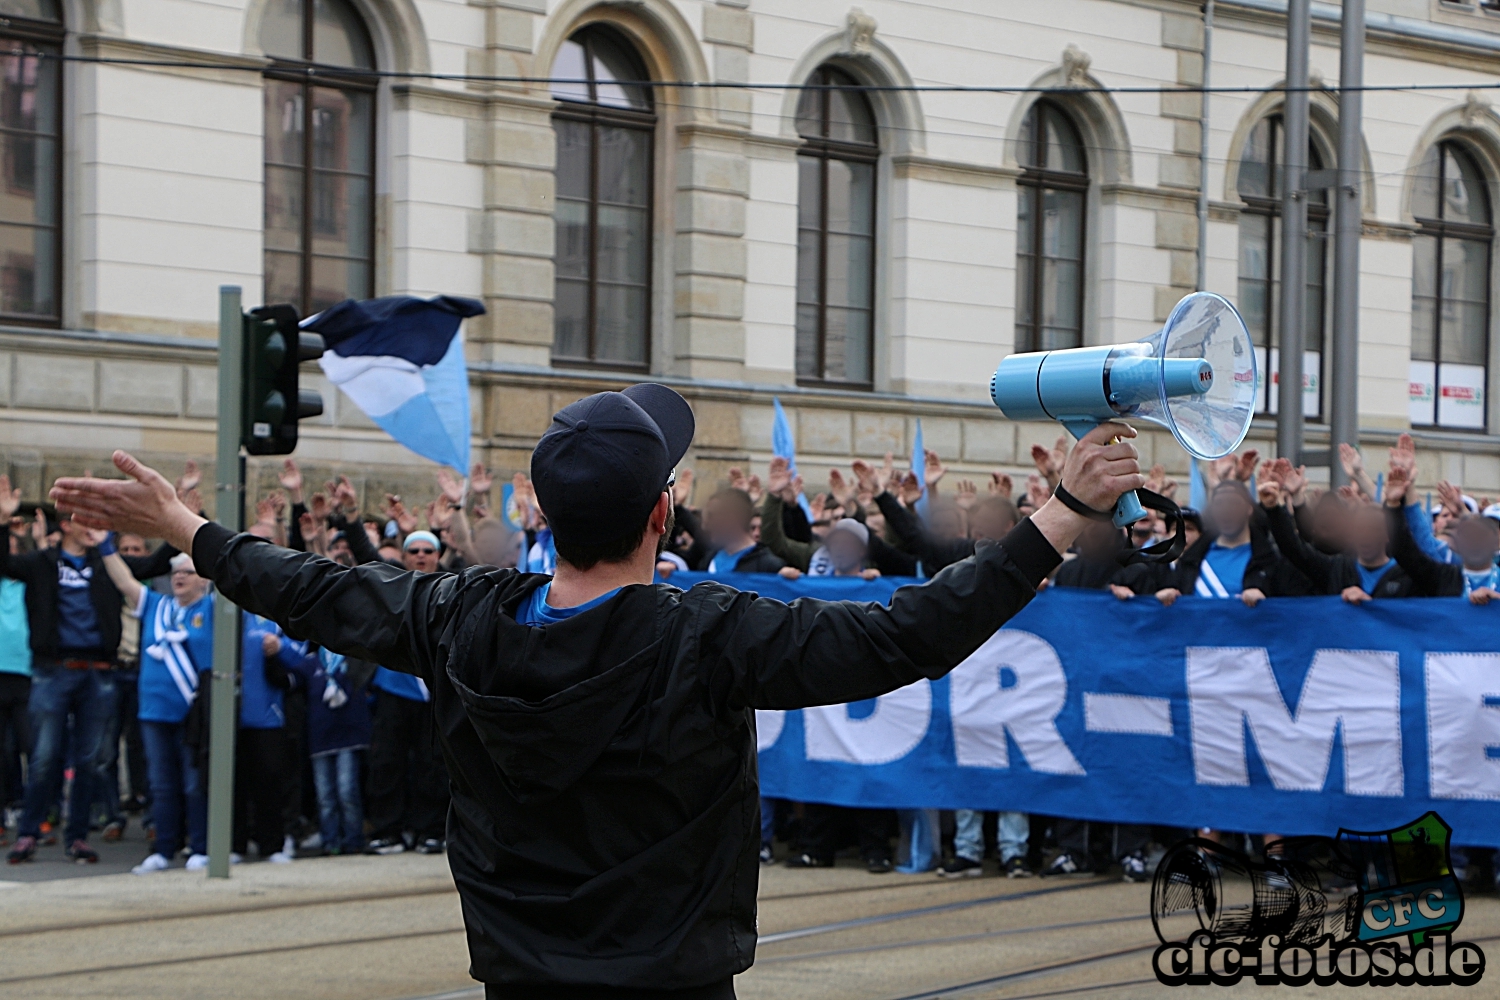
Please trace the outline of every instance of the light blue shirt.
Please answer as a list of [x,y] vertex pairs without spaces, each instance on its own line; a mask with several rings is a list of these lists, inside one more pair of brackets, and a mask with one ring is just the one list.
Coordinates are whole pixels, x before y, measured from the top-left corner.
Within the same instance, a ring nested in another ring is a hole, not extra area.
[[1224,547],[1215,542],[1208,550],[1201,565],[1195,591],[1198,596],[1224,598],[1237,596],[1243,591],[1243,579],[1250,560],[1252,547],[1249,542],[1235,547]]
[[738,560],[756,546],[754,542],[735,552],[728,552],[722,549],[713,557],[708,568],[709,573],[715,575],[721,575],[735,572]]
[[0,672],[31,676],[32,655],[29,643],[29,621],[24,599],[25,595],[25,584],[20,581],[0,577]]
[[617,594],[620,588],[616,588],[592,600],[580,605],[564,608],[552,607],[545,602],[550,590],[550,582],[534,590],[518,609],[516,620],[520,625],[541,626],[558,623],[600,605]]

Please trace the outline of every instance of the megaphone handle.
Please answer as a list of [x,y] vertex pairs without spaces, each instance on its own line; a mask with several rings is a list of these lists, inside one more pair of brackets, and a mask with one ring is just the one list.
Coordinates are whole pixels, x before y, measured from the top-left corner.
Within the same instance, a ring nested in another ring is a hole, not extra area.
[[[1124,528],[1146,517],[1147,513],[1134,490],[1120,496],[1113,512],[1113,524],[1117,527]],[[1101,422],[1093,419],[1065,418],[1060,421],[1064,426],[1076,439],[1080,439],[1096,427]]]
[[1113,523],[1116,527],[1125,528],[1147,516],[1147,512],[1141,503],[1136,491],[1132,490],[1121,495],[1114,508]]

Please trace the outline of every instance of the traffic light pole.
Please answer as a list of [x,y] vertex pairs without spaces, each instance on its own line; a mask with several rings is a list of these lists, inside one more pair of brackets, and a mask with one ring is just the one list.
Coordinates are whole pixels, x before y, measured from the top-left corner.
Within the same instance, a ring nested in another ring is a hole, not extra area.
[[[210,729],[208,841],[209,877],[228,878],[232,843],[233,782],[237,721],[235,684],[239,665],[241,616],[238,607],[219,594],[214,601],[214,635]],[[243,530],[244,469],[240,454],[242,413],[243,324],[240,287],[227,285],[220,288],[218,419],[215,520],[234,531]]]

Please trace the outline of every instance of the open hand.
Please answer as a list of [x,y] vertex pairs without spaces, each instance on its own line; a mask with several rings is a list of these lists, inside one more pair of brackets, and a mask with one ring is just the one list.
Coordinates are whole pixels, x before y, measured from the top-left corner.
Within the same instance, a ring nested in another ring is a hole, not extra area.
[[956,504],[959,509],[966,511],[971,509],[978,504],[977,486],[970,480],[959,480],[957,485]]
[[60,511],[70,514],[84,527],[105,529],[163,538],[179,549],[191,551],[193,536],[205,521],[178,498],[174,486],[157,471],[146,466],[124,451],[116,451],[113,456],[114,465],[130,479],[110,480],[83,477],[58,479],[48,494]]
[[673,503],[677,506],[686,506],[691,499],[694,473],[692,468],[683,468],[677,471],[676,481],[673,487]]
[[15,515],[21,505],[21,491],[17,488],[12,488],[9,476],[5,474],[0,474],[0,518],[8,519]]
[[767,491],[772,495],[779,497],[785,504],[795,502],[795,494],[791,492],[792,480],[789,461],[783,456],[774,456],[770,462],[766,484]]
[[176,482],[175,487],[177,494],[180,499],[185,497],[188,492],[196,488],[201,482],[202,477],[200,469],[196,462],[190,459],[185,463],[183,472]]
[[930,489],[935,488],[947,471],[940,458],[934,450],[926,449],[924,453],[924,466],[923,475],[926,486]]
[[493,484],[493,476],[482,463],[476,462],[471,467],[469,480],[470,493],[479,496],[487,496],[491,491]]
[[873,496],[882,490],[874,468],[861,459],[855,459],[851,467],[857,482],[858,491],[862,494],[867,493]]
[[287,491],[293,503],[300,503],[302,499],[303,479],[296,462],[288,457],[284,462],[278,477],[279,484]]
[[1012,477],[997,470],[991,473],[989,488],[989,494],[1009,499],[1013,496],[1014,487]]

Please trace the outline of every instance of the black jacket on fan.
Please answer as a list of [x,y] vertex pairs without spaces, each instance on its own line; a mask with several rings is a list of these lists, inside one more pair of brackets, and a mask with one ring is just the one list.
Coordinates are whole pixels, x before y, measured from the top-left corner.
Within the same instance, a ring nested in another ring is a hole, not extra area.
[[[1337,596],[1350,586],[1364,587],[1355,557],[1347,554],[1329,555],[1316,548],[1301,537],[1292,514],[1282,506],[1266,509],[1266,515],[1277,546],[1289,562],[1308,578],[1321,593]],[[1422,596],[1421,590],[1414,589],[1412,578],[1394,557],[1369,595],[1378,598],[1392,598]]]
[[1025,522],[999,543],[987,543],[925,585],[899,589],[888,606],[802,599],[787,604],[706,581],[685,592],[668,585],[629,585],[597,607],[545,628],[520,625],[513,619],[522,600],[551,578],[478,566],[457,574],[417,574],[379,563],[348,568],[208,523],[194,537],[197,568],[239,606],[278,622],[289,635],[420,676],[426,683],[454,793],[448,819],[448,851],[465,918],[473,977],[530,998],[563,984],[597,987],[588,996],[608,997],[611,988],[664,991],[729,985],[754,959],[760,836],[753,708],[789,709],[869,698],[952,670],[1027,603],[1059,557],[1035,526]]

